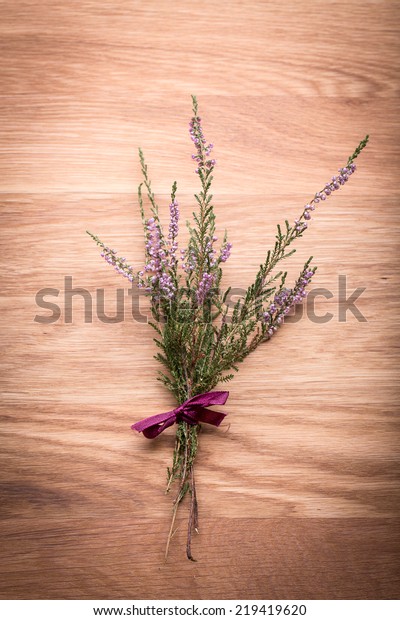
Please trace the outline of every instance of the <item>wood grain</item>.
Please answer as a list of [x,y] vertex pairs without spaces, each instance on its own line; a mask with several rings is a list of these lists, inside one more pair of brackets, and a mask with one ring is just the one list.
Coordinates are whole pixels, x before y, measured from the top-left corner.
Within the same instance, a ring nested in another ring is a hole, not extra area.
[[[0,598],[130,599],[285,598],[399,598],[398,326],[398,268],[399,218],[397,180],[399,162],[398,101],[398,2],[259,2],[156,2],[89,0],[6,1],[0,3],[1,93],[0,175],[2,283],[1,415],[3,442],[0,473],[1,519]],[[245,362],[230,388],[227,423],[222,429],[203,428],[197,470],[202,531],[194,544],[197,564],[184,560],[185,508],[181,513],[168,564],[162,562],[172,499],[163,495],[166,469],[172,455],[173,431],[150,443],[130,432],[129,425],[144,415],[170,409],[174,402],[156,379],[152,333],[147,324],[133,319],[128,289],[100,259],[84,230],[91,229],[138,265],[142,259],[142,241],[134,195],[140,178],[136,147],[144,148],[160,203],[167,209],[169,187],[177,179],[183,220],[191,215],[196,188],[187,129],[192,91],[199,97],[206,136],[216,144],[215,201],[220,231],[227,227],[235,250],[226,267],[225,285],[246,287],[272,241],[276,222],[296,217],[305,201],[332,176],[364,134],[371,133],[371,141],[351,182],[322,206],[288,267],[291,278],[311,253],[319,267],[313,287],[333,292],[332,298],[316,297],[315,315],[333,314],[325,324],[306,314],[295,324],[291,319],[273,340]],[[33,320],[50,314],[36,305],[35,296],[43,288],[57,288],[61,317],[49,325]],[[75,295],[71,323],[65,320],[66,277],[90,294],[94,310],[85,314],[83,299]],[[103,288],[106,312],[115,313],[117,289],[124,289],[124,320],[107,324],[100,319],[96,307]],[[346,308],[338,277],[346,277],[347,298],[358,287],[365,288],[356,305],[367,321],[359,322]]]

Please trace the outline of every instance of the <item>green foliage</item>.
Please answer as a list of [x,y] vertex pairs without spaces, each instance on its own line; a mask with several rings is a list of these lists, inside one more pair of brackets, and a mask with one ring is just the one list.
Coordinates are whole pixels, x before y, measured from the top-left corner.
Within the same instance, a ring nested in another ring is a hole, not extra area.
[[351,164],[358,156],[361,152],[367,145],[369,140],[369,135],[367,134],[366,136],[360,143],[356,148],[354,152],[348,159],[347,165]]
[[[178,261],[170,260],[171,250],[171,240],[165,236],[157,203],[142,150],[138,151],[144,181],[138,186],[138,202],[147,245],[150,237],[145,210],[143,193],[144,189],[162,250],[166,258],[160,268],[163,274],[169,277],[175,292],[172,298],[162,294],[162,288],[140,272],[136,274],[139,286],[144,287],[151,300],[151,308],[154,321],[149,324],[157,331],[156,343],[160,350],[155,357],[164,368],[158,377],[181,403],[191,396],[210,390],[220,383],[230,381],[238,369],[238,364],[260,345],[271,337],[271,325],[267,326],[263,316],[272,298],[285,288],[286,272],[274,270],[283,261],[290,257],[295,251],[291,246],[306,231],[307,208],[292,226],[286,219],[283,226],[278,225],[274,245],[259,268],[254,280],[232,308],[226,303],[229,290],[221,295],[222,261],[221,257],[228,238],[225,233],[218,255],[214,248],[215,242],[216,221],[211,190],[215,161],[207,159],[209,152],[201,128],[196,97],[192,96],[193,109],[192,128],[192,137],[197,145],[198,176],[200,181],[200,191],[194,195],[198,209],[193,214],[193,221],[188,223],[189,241],[183,257],[186,267],[183,273],[178,273]],[[110,263],[124,269],[126,264],[95,236],[90,235],[106,254]],[[212,279],[212,285],[202,299],[199,295],[205,273]],[[348,167],[367,144],[369,137],[365,136],[348,160]],[[171,193],[171,202],[176,200],[177,185],[174,181]],[[146,261],[151,260],[151,249],[146,248]],[[128,265],[125,276],[130,277],[132,270]],[[318,202],[318,193],[310,203]],[[309,260],[303,270],[303,275],[309,264]],[[275,323],[272,332],[279,327]]]

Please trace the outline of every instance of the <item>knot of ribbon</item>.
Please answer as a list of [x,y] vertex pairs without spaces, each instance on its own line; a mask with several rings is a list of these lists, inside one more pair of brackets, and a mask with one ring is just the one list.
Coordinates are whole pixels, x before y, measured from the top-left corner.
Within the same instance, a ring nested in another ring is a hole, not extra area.
[[229,395],[229,391],[215,391],[213,392],[208,392],[194,396],[173,410],[168,412],[155,415],[144,419],[132,425],[132,429],[142,433],[146,438],[155,438],[167,428],[175,423],[184,421],[191,425],[195,425],[200,422],[204,422],[216,426],[220,425],[226,414],[219,412],[206,409],[206,407],[214,405],[224,405]]

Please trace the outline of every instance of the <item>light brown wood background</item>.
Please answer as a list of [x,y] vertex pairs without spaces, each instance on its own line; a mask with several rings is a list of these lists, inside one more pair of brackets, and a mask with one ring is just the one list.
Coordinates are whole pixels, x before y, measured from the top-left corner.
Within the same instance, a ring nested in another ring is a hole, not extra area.
[[[1,88],[1,143],[0,158],[2,291],[0,316],[2,329],[1,588],[1,598],[181,598],[397,598],[399,594],[398,373],[398,286],[397,252],[399,225],[397,171],[399,163],[398,98],[398,1],[387,1],[185,2],[118,0],[3,0],[0,4]],[[206,137],[216,144],[215,203],[220,231],[228,227],[235,251],[226,267],[225,283],[244,288],[273,241],[275,223],[298,216],[303,205],[336,171],[367,131],[372,139],[348,185],[322,205],[289,265],[291,276],[311,253],[319,267],[313,286],[333,291],[332,299],[317,298],[317,313],[333,312],[333,319],[317,325],[308,318],[285,326],[275,338],[245,362],[230,388],[227,424],[222,429],[204,428],[197,468],[201,531],[193,544],[198,563],[187,562],[184,552],[186,508],[182,509],[168,564],[162,562],[172,503],[162,492],[173,446],[172,428],[152,443],[130,431],[130,424],[144,416],[170,409],[174,402],[157,379],[151,328],[131,319],[127,293],[126,318],[120,323],[85,322],[82,299],[74,299],[72,324],[64,322],[64,276],[72,276],[74,286],[87,288],[95,301],[97,287],[105,290],[107,312],[114,312],[116,289],[126,285],[101,259],[85,231],[88,227],[139,266],[142,260],[142,238],[135,198],[140,177],[136,147],[143,147],[151,170],[155,190],[167,216],[169,185],[177,179],[183,220],[190,216],[198,183],[190,157],[192,149],[187,132],[192,92],[198,95]],[[356,304],[367,320],[360,323],[348,312],[346,322],[339,322],[338,274],[346,275],[348,295],[357,287],[367,288]],[[33,321],[50,313],[36,306],[35,293],[45,287],[59,289],[60,319],[49,326]]]

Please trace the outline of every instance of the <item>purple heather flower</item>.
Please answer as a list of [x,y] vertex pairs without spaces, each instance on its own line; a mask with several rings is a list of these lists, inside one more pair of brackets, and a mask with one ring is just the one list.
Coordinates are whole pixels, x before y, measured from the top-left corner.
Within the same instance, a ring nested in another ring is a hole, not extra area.
[[201,169],[206,168],[209,170],[217,163],[215,159],[207,160],[204,158],[209,156],[213,147],[213,143],[206,144],[206,140],[204,137],[202,128],[200,123],[201,121],[200,117],[193,117],[189,125],[189,132],[191,139],[196,146],[197,154],[192,155],[192,159],[198,162],[198,167],[194,170],[198,175]]
[[356,168],[355,164],[352,163],[345,167],[338,170],[339,174],[339,177],[333,176],[331,182],[327,184],[324,191],[326,195],[330,195],[330,193],[340,188],[340,186],[345,184],[351,174],[355,172]]
[[275,295],[274,300],[274,304],[271,305],[274,307],[279,306],[283,306],[291,292],[291,290],[287,288],[283,288]]
[[220,262],[226,262],[230,256],[232,245],[231,243],[227,242],[222,247],[220,253],[220,259],[219,257]]
[[[168,254],[162,245],[159,225],[156,223],[154,218],[150,218],[147,222],[147,235],[146,248],[149,259],[143,270],[144,272],[149,274],[146,291],[154,294],[157,299],[161,296],[173,299],[176,289],[171,276],[165,271],[176,263],[176,259],[175,255],[177,248],[175,238],[178,232],[178,222],[179,216],[178,203],[174,201],[170,206],[171,217],[169,231],[169,238],[171,242],[170,253],[171,251],[170,262],[168,259]],[[141,289],[146,285],[142,279],[139,285]]]
[[116,250],[110,248],[104,245],[102,250],[101,255],[106,261],[109,264],[114,267],[116,271],[125,277],[131,282],[133,282],[135,277],[133,270],[126,262],[126,257],[119,258],[116,254]]
[[169,233],[168,237],[171,245],[170,250],[170,258],[171,266],[175,265],[177,261],[176,256],[176,252],[178,248],[178,243],[176,239],[178,234],[179,226],[178,228],[179,216],[179,212],[178,203],[175,199],[170,205],[170,216]]
[[182,269],[189,275],[195,270],[197,261],[195,253],[189,250],[183,250],[182,248],[181,253],[181,257]]
[[299,220],[295,220],[294,225],[295,223],[295,230],[300,233],[304,231],[308,226],[306,222],[300,222]]
[[203,275],[198,287],[196,294],[198,305],[202,305],[206,298],[213,285],[214,281],[214,276],[206,272]]
[[297,303],[301,303],[306,295],[305,289],[314,274],[313,270],[307,267],[300,275],[293,289],[283,288],[276,293],[274,300],[263,314],[263,322],[268,326],[267,335],[270,337],[276,332],[280,324],[284,323],[284,318]]
[[175,289],[176,291],[175,286],[170,275],[164,273],[160,276],[158,284],[163,295],[170,299],[174,299]]
[[216,264],[215,251],[213,247],[213,242],[214,241],[210,240],[206,243],[206,251],[210,267],[214,267]]
[[[340,186],[345,184],[351,174],[355,173],[356,167],[354,163],[350,163],[349,165],[338,170],[340,176],[333,176],[330,182],[326,184],[324,188],[321,192],[317,192],[312,200],[304,208],[303,216],[305,220],[310,220],[311,216],[309,212],[315,210],[315,205],[321,201],[325,201],[332,193],[340,188]],[[297,232],[303,232],[307,226],[305,222],[301,223],[297,220],[295,222],[295,228]]]

